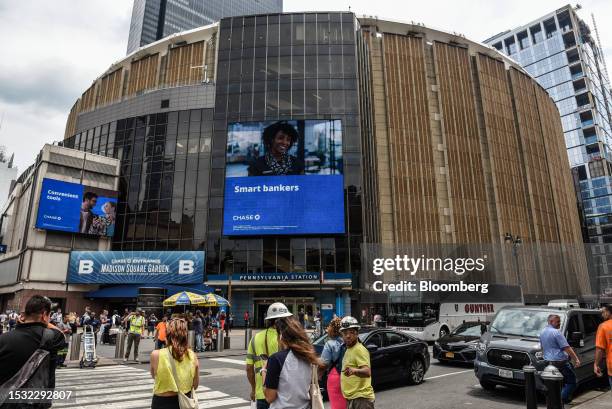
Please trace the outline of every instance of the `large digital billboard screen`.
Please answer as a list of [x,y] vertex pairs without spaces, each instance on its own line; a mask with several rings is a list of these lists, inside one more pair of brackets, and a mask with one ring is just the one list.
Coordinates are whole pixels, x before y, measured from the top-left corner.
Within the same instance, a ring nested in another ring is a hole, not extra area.
[[228,235],[338,234],[345,232],[342,143],[342,125],[340,120],[298,120],[230,123],[228,128],[223,234]]
[[115,191],[97,188],[76,183],[66,182],[48,178],[43,178],[37,216],[36,227],[40,229],[53,230],[99,236],[113,236],[115,228],[117,201],[118,193]]

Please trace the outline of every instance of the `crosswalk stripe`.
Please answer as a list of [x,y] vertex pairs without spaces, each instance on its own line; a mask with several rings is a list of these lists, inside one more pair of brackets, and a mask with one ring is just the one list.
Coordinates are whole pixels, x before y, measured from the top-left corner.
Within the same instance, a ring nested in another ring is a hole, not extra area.
[[137,372],[98,373],[90,372],[81,374],[80,376],[76,375],[64,375],[60,373],[56,372],[56,378],[60,378],[68,380],[91,379],[106,379],[110,380],[115,379],[126,379],[134,377],[149,377],[151,376],[149,371],[139,371]]
[[221,362],[234,364],[242,366],[245,366],[245,361],[241,360],[226,358],[211,358],[210,360],[218,362]]
[[[131,400],[147,398],[152,398],[152,391],[141,393],[132,393],[125,395],[109,395],[104,398],[104,402],[109,403],[118,401],[119,402],[123,402],[127,400]],[[68,402],[64,404],[59,403],[52,406],[69,408],[81,405],[90,405],[100,403],[100,398],[97,396],[81,397],[77,395],[76,402]],[[198,393],[198,399],[203,401],[229,397],[230,396],[225,393],[217,391],[206,392]]]
[[[153,391],[154,382],[147,369],[132,368],[122,365],[114,365],[91,370],[79,369],[61,370],[57,372],[56,385],[58,389],[69,389],[75,391],[76,402],[65,402],[57,401],[52,406],[61,409],[141,409],[150,408]],[[216,408],[231,409],[251,409],[246,400],[200,385],[197,390],[199,409],[212,409]],[[214,360],[235,364],[244,365],[243,361],[220,358],[215,358]]]
[[113,378],[120,376],[128,376],[135,375],[133,376],[146,375],[150,375],[149,371],[118,371],[116,372],[84,372],[80,374],[62,374],[60,372],[56,372],[56,375],[61,374],[61,377],[65,379],[86,379],[98,377],[99,379],[104,377],[108,379]]
[[239,398],[224,398],[215,400],[210,400],[199,402],[199,408],[202,409],[214,408],[223,406],[227,406],[239,404],[247,403],[247,401],[243,399]]
[[153,379],[150,379],[146,381],[140,380],[127,380],[129,381],[118,380],[110,382],[99,383],[95,384],[87,384],[75,385],[70,383],[66,383],[56,384],[57,389],[69,389],[78,391],[83,390],[89,390],[97,385],[101,387],[107,388],[113,386],[117,387],[117,386],[140,385],[153,385],[154,383]]
[[143,370],[133,366],[119,364],[110,365],[100,366],[92,369],[88,368],[63,368],[58,371],[66,373],[74,372],[77,373],[82,373],[85,371],[91,371],[102,372],[109,371],[111,372],[119,368],[127,368],[135,370]]
[[[146,391],[152,393],[153,389],[152,383],[147,385],[140,385],[128,386],[116,388],[111,388],[105,387],[100,389],[90,390],[86,390],[77,392],[77,399],[80,397],[85,397],[107,395],[127,393],[133,393]],[[211,391],[210,388],[203,386],[198,386],[197,393]]]

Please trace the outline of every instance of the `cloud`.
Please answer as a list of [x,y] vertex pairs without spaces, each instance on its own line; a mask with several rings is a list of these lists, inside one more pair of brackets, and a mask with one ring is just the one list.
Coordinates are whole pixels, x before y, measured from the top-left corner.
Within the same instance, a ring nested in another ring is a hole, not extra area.
[[57,0],[52,2],[21,0],[17,2],[0,2],[0,36],[3,40],[3,49],[0,61],[0,116],[5,115],[0,134],[0,145],[6,145],[10,152],[15,152],[15,163],[22,171],[31,163],[44,143],[62,139],[69,110],[85,89],[115,61],[125,55],[132,1],[122,0],[97,0],[79,1]]
[[[0,131],[0,145],[6,145],[10,151],[14,151],[16,164],[23,170],[33,161],[43,143],[62,139],[68,112],[76,100],[91,83],[113,63],[125,56],[131,14],[132,0],[56,0],[52,1],[20,0],[16,1],[0,1],[0,37],[2,41],[2,56],[0,60],[0,117],[4,112],[4,122]],[[567,4],[567,0],[466,0],[462,1],[442,0],[424,2],[406,1],[324,0],[284,0],[285,11],[335,10],[350,10],[359,15],[372,15],[404,21],[420,22],[430,27],[463,34],[471,40],[481,41],[502,31],[526,24],[535,19]],[[583,0],[580,15],[591,25],[591,13],[595,13],[604,52],[608,57],[612,56],[612,25],[608,23],[612,13],[612,3],[608,0]]]

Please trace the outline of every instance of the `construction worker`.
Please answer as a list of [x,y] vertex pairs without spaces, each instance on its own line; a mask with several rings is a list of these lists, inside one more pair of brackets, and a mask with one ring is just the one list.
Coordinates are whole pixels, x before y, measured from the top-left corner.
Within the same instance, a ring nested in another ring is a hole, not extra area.
[[277,320],[292,316],[292,314],[283,303],[277,302],[269,306],[266,316],[264,320],[266,324],[266,330],[258,332],[250,341],[248,348],[246,359],[246,368],[247,378],[251,386],[251,401],[257,401],[257,409],[268,409],[269,405],[266,400],[263,389],[263,383],[261,371],[265,364],[269,356],[279,351],[278,342],[278,335],[275,326]]
[[361,343],[358,338],[360,326],[357,320],[354,317],[348,316],[341,319],[340,330],[344,342],[345,350],[342,360],[341,389],[344,396],[347,402],[347,409],[374,409],[374,403],[375,397],[371,382],[371,368],[369,351]]

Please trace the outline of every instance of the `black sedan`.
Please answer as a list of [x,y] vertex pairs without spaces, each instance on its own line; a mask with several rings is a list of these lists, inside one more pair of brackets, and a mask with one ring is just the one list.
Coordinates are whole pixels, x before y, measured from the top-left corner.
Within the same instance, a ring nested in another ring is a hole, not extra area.
[[[423,382],[425,374],[430,364],[430,358],[427,344],[399,331],[384,328],[368,327],[362,327],[359,332],[359,339],[365,347],[369,350],[372,374],[372,385],[379,385],[384,383],[400,381],[410,384],[419,384]],[[316,352],[320,355],[327,340],[327,335],[319,338],[313,342]],[[326,384],[326,380],[319,383],[323,388]]]
[[473,362],[476,355],[476,344],[482,335],[486,332],[488,322],[465,322],[446,335],[440,338],[433,346],[433,357],[442,362]]

